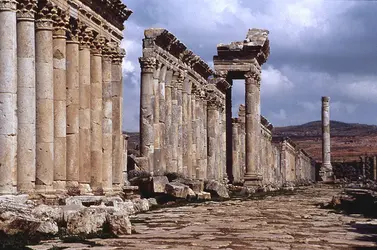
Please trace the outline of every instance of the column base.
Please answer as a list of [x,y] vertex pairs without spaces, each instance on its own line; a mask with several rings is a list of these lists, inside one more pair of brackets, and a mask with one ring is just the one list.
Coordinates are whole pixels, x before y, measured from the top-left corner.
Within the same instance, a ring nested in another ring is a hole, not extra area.
[[48,186],[46,185],[35,185],[35,193],[38,194],[55,194],[55,189],[54,191],[53,185]]
[[319,171],[319,173],[320,181],[324,183],[333,183],[335,179],[334,176],[333,171],[328,169],[322,169],[322,167]]
[[261,175],[252,173],[246,173],[244,177],[244,185],[247,186],[251,187],[254,186],[259,186],[263,183],[262,182],[263,179]]
[[79,183],[80,196],[81,195],[93,195],[92,190],[90,186],[90,184],[86,183]]
[[4,190],[0,190],[0,195],[13,195],[17,194],[17,189],[16,187],[12,187]]
[[56,192],[59,193],[67,193],[66,185],[66,181],[54,181],[53,183],[53,187]]

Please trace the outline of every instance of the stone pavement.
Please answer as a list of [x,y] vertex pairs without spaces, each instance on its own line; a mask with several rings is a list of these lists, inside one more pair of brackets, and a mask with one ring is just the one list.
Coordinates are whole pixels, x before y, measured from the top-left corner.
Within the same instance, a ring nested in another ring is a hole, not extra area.
[[64,243],[55,240],[47,241],[40,245],[31,247],[35,249],[48,249],[53,246],[70,249],[83,249],[87,248],[96,249],[247,249],[368,249],[377,248],[377,220],[364,218],[359,215],[346,215],[338,214],[331,210],[319,208],[319,203],[330,201],[333,195],[337,194],[340,190],[336,188],[318,185],[314,187],[310,187],[301,189],[292,194],[284,194],[276,196],[267,196],[262,199],[248,200],[237,199],[224,202],[208,202],[180,207],[173,207],[160,209],[137,215],[132,219],[135,233],[116,239],[94,239],[81,243]]

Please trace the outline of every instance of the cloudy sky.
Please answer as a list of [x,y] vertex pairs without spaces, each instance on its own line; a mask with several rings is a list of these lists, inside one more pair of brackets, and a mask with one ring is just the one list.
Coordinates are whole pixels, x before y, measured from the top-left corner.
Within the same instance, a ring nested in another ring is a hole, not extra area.
[[[261,113],[276,126],[294,125],[320,119],[321,96],[326,95],[331,96],[331,119],[345,122],[377,124],[377,39],[376,24],[377,2],[369,1],[301,0],[150,0],[122,0],[134,12],[126,22],[125,37],[122,46],[128,51],[123,65],[124,83],[124,129],[128,131],[138,131],[139,110],[140,69],[138,59],[142,51],[141,43],[144,29],[152,27],[166,28],[211,66],[213,57],[216,53],[216,44],[243,40],[249,28],[259,28],[268,29],[271,48],[271,55],[262,68],[261,101]],[[244,99],[244,87],[242,82],[236,81],[233,90],[233,110],[236,111]]]

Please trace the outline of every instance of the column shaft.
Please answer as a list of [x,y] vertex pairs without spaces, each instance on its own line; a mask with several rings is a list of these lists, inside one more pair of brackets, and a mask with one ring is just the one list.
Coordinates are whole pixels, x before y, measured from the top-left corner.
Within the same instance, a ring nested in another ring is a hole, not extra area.
[[320,175],[323,181],[329,181],[333,180],[333,175],[331,161],[331,157],[330,136],[330,116],[329,112],[330,112],[329,104],[330,98],[328,97],[322,97],[322,165],[320,171]]
[[172,165],[170,171],[173,172],[177,173],[178,171],[178,124],[179,120],[178,113],[178,101],[177,86],[178,72],[175,72],[173,76],[172,83],[171,93],[172,103],[172,114],[171,125],[170,138],[172,154]]
[[112,173],[113,177],[113,188],[120,190],[123,183],[123,168],[122,164],[123,150],[123,146],[124,142],[122,134],[122,127],[121,123],[122,111],[122,99],[121,101],[122,93],[122,61],[123,57],[120,53],[116,53],[113,57],[112,66],[112,71],[111,75],[112,79],[112,126],[113,134],[112,138],[113,142],[113,156],[112,154],[113,169]]
[[246,77],[245,84],[245,113],[246,146],[246,158],[245,165],[246,163],[245,184],[248,185],[257,185],[261,182],[261,177],[258,172],[259,143],[261,130],[260,121],[260,104],[259,100],[260,96],[260,78],[258,72],[249,72],[244,76]]
[[79,173],[79,156],[80,152],[79,139],[79,90],[79,45],[76,34],[74,29],[71,29],[69,39],[66,45],[67,63],[66,78],[67,76],[66,105],[66,112],[67,116],[66,121],[66,140],[67,152],[66,156],[67,186],[69,190],[78,189]]
[[102,111],[103,106],[102,99],[103,92],[102,91],[102,60],[101,47],[96,43],[94,43],[95,47],[92,49],[91,60],[90,64],[91,68],[90,75],[91,73],[91,186],[94,193],[101,193],[102,189],[102,169],[103,165],[102,144],[102,122],[103,118]]
[[152,97],[153,113],[153,131],[154,137],[153,146],[154,150],[153,155],[153,173],[156,175],[162,174],[161,167],[161,147],[160,143],[161,139],[160,113],[160,91],[159,82],[162,63],[158,61],[157,66],[153,73],[153,84],[152,88],[153,93]]
[[187,104],[186,102],[187,113],[186,115],[187,119],[186,124],[187,122],[186,141],[187,148],[185,149],[187,165],[187,176],[192,179],[194,173],[193,168],[192,159],[193,155],[192,151],[193,147],[192,133],[193,135],[192,128],[192,105],[191,101],[192,97],[191,92],[191,81],[187,81]]
[[233,142],[232,149],[233,157],[233,182],[239,182],[240,180],[240,173],[239,154],[239,133],[238,129],[239,127],[238,120],[237,118],[233,118],[232,126]]
[[34,11],[33,9],[29,10],[25,8],[17,12],[17,55],[18,59],[17,64],[17,77],[18,81],[17,86],[17,113],[18,117],[17,152],[17,189],[21,192],[30,192],[34,191],[35,185],[36,170],[35,166],[36,162],[36,113],[35,78],[35,38]]
[[55,28],[53,39],[53,63],[54,93],[54,189],[57,191],[64,192],[66,185],[66,173],[67,175],[66,166],[66,73],[66,29],[62,27]]
[[182,157],[183,173],[185,176],[189,176],[191,177],[191,169],[190,172],[190,176],[189,174],[189,168],[191,168],[191,162],[190,160],[191,154],[189,151],[189,147],[191,152],[191,145],[189,145],[189,137],[192,137],[191,136],[188,131],[188,127],[189,121],[191,121],[189,114],[189,105],[188,94],[191,90],[190,89],[190,83],[188,78],[186,78],[183,83],[182,96]]
[[[52,29],[53,24],[52,20],[42,16],[36,23],[36,144],[37,148],[36,155],[36,190],[40,192],[49,192],[53,191],[54,165],[54,93],[53,60],[53,38]],[[48,8],[50,12],[51,10],[48,6],[44,8]]]
[[17,179],[17,161],[16,157],[17,153],[17,77],[17,46],[16,1],[8,1],[0,0],[0,61],[1,65],[0,76],[0,194],[14,193],[16,190],[15,183]]
[[159,166],[156,170],[156,173],[164,173],[166,170],[166,155],[165,140],[166,136],[165,115],[166,117],[165,92],[166,80],[167,66],[163,65],[160,71],[158,90],[159,98],[159,129],[160,135],[159,133],[159,138],[160,160]]
[[102,168],[102,187],[104,192],[112,192],[112,87],[111,82],[112,78],[111,74],[112,72],[111,59],[110,55],[108,51],[104,51],[102,59],[102,102],[103,108],[102,133],[103,131],[102,138],[103,165]]
[[181,72],[179,76],[177,79],[177,114],[176,118],[177,122],[177,172],[181,174],[184,174],[183,158],[183,98],[182,94],[184,77],[182,73]]
[[90,49],[89,44],[87,39],[86,34],[82,34],[79,53],[79,90],[80,94],[79,101],[80,105],[79,114],[79,143],[80,147],[79,164],[79,175],[80,193],[90,193],[91,191],[90,185],[91,171],[91,139],[90,135],[91,123],[91,102],[90,67]]
[[197,91],[195,88],[192,92],[191,99],[191,120],[192,128],[191,126],[192,133],[191,131],[192,145],[192,154],[191,158],[192,164],[192,173],[191,178],[200,178],[197,175],[198,162],[197,161],[197,113],[196,115],[197,110],[196,106],[197,98]]
[[172,172],[172,153],[171,146],[172,148],[171,135],[172,111],[172,90],[171,83],[173,75],[173,71],[169,68],[166,73],[166,77],[165,96],[165,127],[164,148],[164,152],[165,156],[166,168],[165,168],[167,172]]
[[217,148],[219,147],[219,143],[217,140],[216,127],[216,123],[218,123],[218,118],[216,112],[216,105],[214,102],[214,100],[210,100],[208,105],[207,116],[207,120],[208,128],[207,132],[208,144],[208,150],[207,155],[208,159],[207,166],[207,179],[212,180],[216,179],[216,171],[217,167],[216,164],[216,160],[218,152]]

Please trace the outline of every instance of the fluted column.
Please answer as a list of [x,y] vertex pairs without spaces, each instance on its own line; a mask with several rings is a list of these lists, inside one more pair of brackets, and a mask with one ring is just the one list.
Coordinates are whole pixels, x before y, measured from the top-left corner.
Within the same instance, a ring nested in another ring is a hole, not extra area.
[[119,190],[123,184],[123,168],[122,164],[123,152],[123,148],[124,142],[122,134],[122,75],[122,62],[124,55],[124,51],[119,48],[117,48],[113,56],[112,65],[112,128],[113,134],[112,138],[113,152],[112,159],[113,165],[113,169],[112,173],[113,177],[113,188]]
[[0,0],[0,79],[0,194],[14,193],[16,191],[17,169],[17,161],[16,157],[17,153],[17,67],[17,44],[16,1],[8,0]]
[[107,43],[104,48],[102,59],[102,105],[103,109],[102,132],[102,148],[103,156],[102,175],[102,188],[104,192],[112,192],[112,86],[111,82],[112,78],[112,68],[111,49]]
[[245,123],[246,139],[245,138],[246,146],[245,144],[246,151],[246,158],[245,165],[246,163],[245,184],[248,185],[257,185],[261,183],[262,177],[258,172],[258,165],[259,149],[260,143],[259,143],[261,131],[260,118],[260,73],[258,67],[253,70],[245,74]]
[[170,68],[168,68],[166,74],[165,96],[165,127],[164,146],[164,150],[166,166],[166,170],[167,172],[171,172],[173,163],[172,162],[172,152],[171,148],[172,146],[171,137],[171,133],[172,111],[172,90],[171,83],[173,76],[173,70]]
[[79,48],[79,86],[80,94],[79,101],[80,105],[79,116],[79,143],[80,147],[79,164],[79,175],[80,193],[90,193],[91,191],[90,185],[91,169],[91,138],[90,134],[91,124],[91,114],[90,110],[91,104],[91,94],[90,65],[90,45],[92,38],[92,32],[86,27],[81,27],[81,31],[79,34],[80,47]]
[[166,170],[166,150],[165,146],[166,130],[166,118],[165,120],[166,114],[165,96],[166,76],[168,67],[165,65],[163,65],[160,71],[159,82],[158,86],[159,104],[159,139],[158,143],[160,152],[159,154],[160,156],[160,160],[159,167],[154,171],[157,173],[164,173]]
[[103,93],[102,88],[102,48],[104,41],[103,37],[97,36],[93,42],[91,46],[91,60],[90,64],[91,68],[90,70],[91,82],[91,140],[91,187],[94,193],[101,193],[102,189],[102,169],[103,165],[102,142],[102,122],[103,118],[102,109],[103,108],[102,97]]
[[17,109],[18,123],[17,146],[17,190],[20,192],[33,192],[35,187],[36,159],[36,123],[35,68],[35,21],[34,17],[37,5],[35,0],[24,0],[19,2],[17,17]]
[[66,46],[66,60],[67,64],[66,73],[66,116],[67,114],[66,121],[66,168],[67,186],[70,191],[78,190],[79,172],[79,156],[80,152],[79,139],[79,71],[79,48],[77,24],[72,20],[67,33],[68,35]]
[[66,38],[66,34],[69,17],[66,13],[60,13],[54,18],[55,24],[53,35],[53,56],[54,100],[54,184],[54,189],[60,192],[64,192],[66,187],[66,110]]
[[328,97],[324,96],[323,98],[322,96],[322,165],[320,169],[320,176],[323,182],[324,181],[333,181],[333,172],[331,162],[331,157],[330,136],[330,118],[329,114],[330,110],[329,105],[330,97]]
[[183,98],[182,94],[184,78],[185,78],[184,72],[180,72],[179,76],[178,76],[176,84],[177,88],[177,114],[176,118],[177,122],[177,172],[181,174],[185,173],[184,172],[183,159],[183,106]]
[[153,172],[155,175],[158,174],[162,174],[161,167],[161,149],[160,142],[161,138],[160,127],[160,92],[159,85],[160,73],[162,65],[161,61],[157,61],[156,64],[156,68],[153,73],[153,84],[152,88],[153,93],[152,97],[153,113],[153,135],[154,133],[153,142],[153,146],[154,150],[153,155]]
[[149,58],[143,57],[139,59],[141,70],[141,81],[140,104],[140,152],[142,156],[148,158],[148,163],[149,169],[146,171],[153,172],[154,170],[153,166],[154,160],[153,156],[154,150],[154,133],[153,124],[154,120],[153,115],[154,112],[152,103],[153,91],[153,73],[155,69],[156,63],[156,59],[151,57]]

